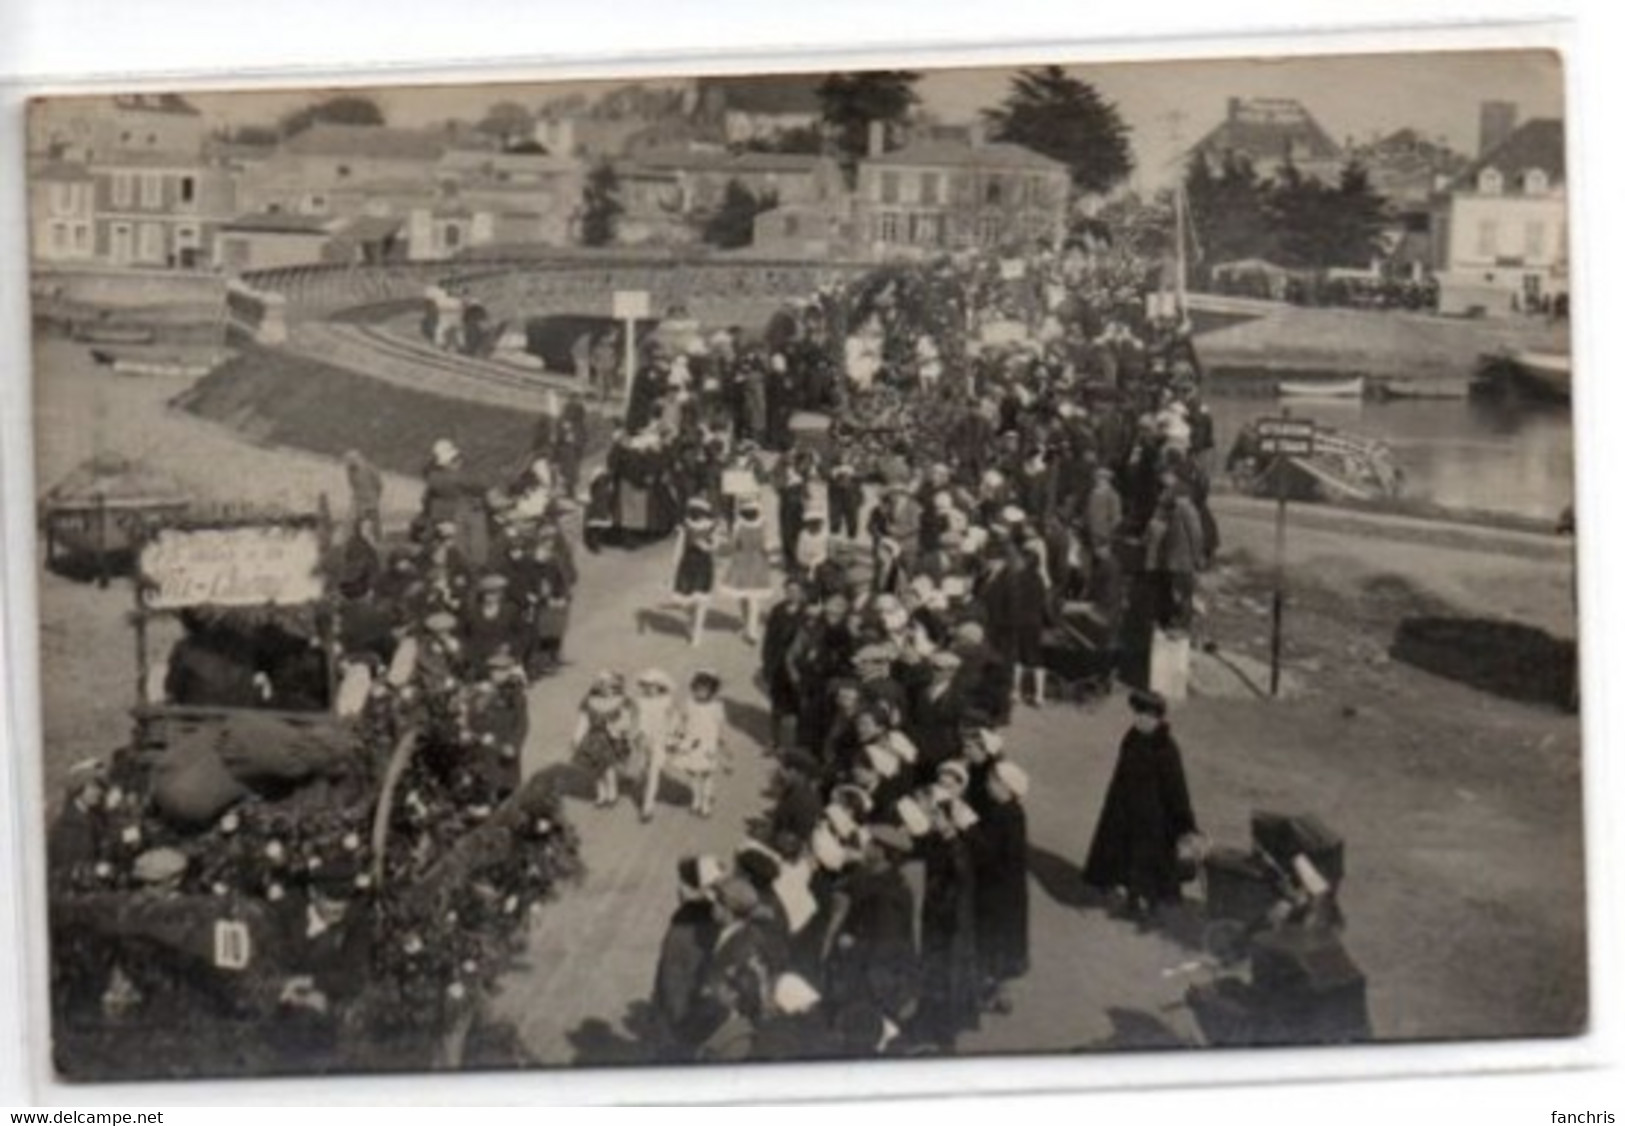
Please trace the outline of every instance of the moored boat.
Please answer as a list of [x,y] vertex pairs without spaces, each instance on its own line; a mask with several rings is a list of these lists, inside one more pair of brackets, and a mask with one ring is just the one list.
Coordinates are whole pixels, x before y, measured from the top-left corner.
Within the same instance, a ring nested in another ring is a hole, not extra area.
[[1523,350],[1512,352],[1508,357],[1514,375],[1528,388],[1542,394],[1556,398],[1569,399],[1571,392],[1572,370],[1571,356],[1565,354]]
[[1364,397],[1366,382],[1364,375],[1350,379],[1335,381],[1282,381],[1277,384],[1277,392],[1280,397],[1288,398],[1341,399],[1359,399]]

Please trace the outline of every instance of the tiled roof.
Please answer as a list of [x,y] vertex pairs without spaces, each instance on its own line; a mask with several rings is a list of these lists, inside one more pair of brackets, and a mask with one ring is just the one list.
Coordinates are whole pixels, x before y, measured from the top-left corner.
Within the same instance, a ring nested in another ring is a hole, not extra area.
[[295,155],[350,156],[365,159],[381,159],[435,161],[441,157],[445,147],[439,140],[423,132],[395,127],[323,123],[315,124],[284,142],[284,150]]
[[990,167],[1036,171],[1066,171],[1066,165],[1024,146],[1008,142],[990,142],[979,146],[940,140],[924,140],[908,144],[901,149],[865,159],[864,163],[882,166]]
[[1566,152],[1564,124],[1560,118],[1530,119],[1518,128],[1493,150],[1472,164],[1456,182],[1456,187],[1469,188],[1475,185],[1480,174],[1487,167],[1495,167],[1509,184],[1516,184],[1523,173],[1536,168],[1543,171],[1552,187],[1565,181],[1565,160]]
[[1281,114],[1249,112],[1250,103],[1237,103],[1229,116],[1197,143],[1195,151],[1215,156],[1231,152],[1249,157],[1256,162],[1282,160],[1290,153],[1296,158],[1312,161],[1332,161],[1340,159],[1342,155],[1337,145],[1311,115],[1299,105],[1281,103]]
[[812,154],[744,152],[733,154],[721,151],[667,147],[645,150],[628,159],[633,163],[652,170],[702,171],[724,173],[778,172],[789,173],[811,173],[820,165],[822,158]]
[[256,213],[241,216],[223,225],[223,230],[248,232],[319,235],[328,233],[327,226],[331,221],[328,217],[283,213]]
[[172,114],[182,116],[199,116],[201,112],[179,95],[170,93],[168,94],[135,94],[116,97],[113,102],[118,110]]

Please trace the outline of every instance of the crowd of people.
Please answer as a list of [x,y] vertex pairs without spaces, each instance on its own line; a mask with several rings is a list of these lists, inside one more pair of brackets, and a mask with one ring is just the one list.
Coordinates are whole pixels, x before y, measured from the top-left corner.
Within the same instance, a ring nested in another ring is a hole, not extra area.
[[[1032,779],[1007,750],[1005,731],[1016,708],[1042,706],[1079,651],[1096,687],[1130,679],[1134,715],[1081,876],[1147,924],[1179,892],[1181,851],[1197,829],[1164,698],[1144,687],[1152,633],[1190,630],[1197,612],[1196,577],[1217,550],[1217,529],[1205,503],[1214,442],[1194,363],[1177,326],[1146,319],[1124,295],[1105,318],[1096,304],[1069,302],[1067,256],[1038,256],[1017,272],[949,262],[787,308],[761,344],[741,352],[736,333],[648,349],[606,469],[596,478],[590,518],[599,528],[623,527],[644,489],[663,489],[664,531],[676,532],[671,597],[689,609],[688,642],[702,645],[708,605],[718,594],[743,600],[746,639],[760,644],[759,683],[772,709],[767,749],[775,758],[775,799],[733,857],[691,856],[678,865],[678,897],[654,985],[662,1059],[764,1059],[948,1050],[987,1013],[1009,1008],[1009,985],[1029,968],[1025,799]],[[692,761],[680,759],[687,716],[714,701],[719,678],[702,671],[679,704],[669,677],[652,668],[629,689],[615,673],[595,681],[577,728],[577,755],[600,773],[600,804],[614,803],[617,773],[638,779],[646,819],[660,778],[675,773],[691,788],[694,813],[709,814],[723,755],[718,726]],[[643,475],[624,472],[631,450],[660,467]],[[761,613],[775,574],[782,596]]]

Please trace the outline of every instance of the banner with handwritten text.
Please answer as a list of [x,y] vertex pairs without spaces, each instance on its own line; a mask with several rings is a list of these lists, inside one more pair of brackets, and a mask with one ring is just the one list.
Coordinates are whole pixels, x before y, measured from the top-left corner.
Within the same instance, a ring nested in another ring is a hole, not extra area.
[[194,606],[295,606],[321,599],[320,541],[316,529],[281,526],[256,526],[224,529],[166,529],[141,549],[140,571],[144,584],[143,604],[153,610],[171,610]]

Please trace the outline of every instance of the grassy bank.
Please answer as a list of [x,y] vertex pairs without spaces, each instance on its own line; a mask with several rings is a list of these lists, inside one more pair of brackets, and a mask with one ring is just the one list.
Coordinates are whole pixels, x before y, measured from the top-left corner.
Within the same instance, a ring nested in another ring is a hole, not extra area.
[[1259,315],[1198,332],[1197,347],[1205,366],[1220,380],[1264,372],[1284,376],[1312,373],[1341,373],[1417,379],[1459,379],[1471,376],[1481,356],[1504,348],[1567,351],[1567,324],[1549,324],[1541,318],[1462,319],[1407,312],[1271,305],[1263,308]]
[[[537,414],[407,389],[290,352],[253,348],[242,353],[175,398],[173,405],[204,419],[230,427],[253,441],[337,457],[354,447],[385,471],[417,476],[433,442],[447,437],[463,448],[470,471],[494,481],[521,470],[527,461]],[[594,421],[589,441],[590,449],[603,445],[605,430]]]

